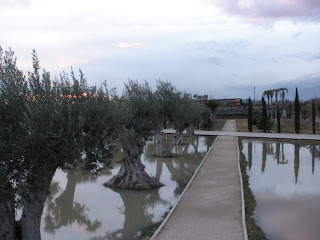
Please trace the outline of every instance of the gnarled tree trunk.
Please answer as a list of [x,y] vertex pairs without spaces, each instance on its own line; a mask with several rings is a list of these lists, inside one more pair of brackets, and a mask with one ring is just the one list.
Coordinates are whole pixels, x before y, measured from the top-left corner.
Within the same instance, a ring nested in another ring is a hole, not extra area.
[[44,205],[46,198],[49,194],[49,188],[53,177],[57,167],[49,166],[45,169],[48,171],[43,172],[39,175],[32,181],[30,189],[28,190],[27,197],[24,203],[23,211],[22,216],[20,221],[21,231],[21,240],[41,240],[40,228],[41,216],[43,211]]
[[190,126],[186,129],[186,135],[187,137],[191,137],[194,133],[195,130],[194,127]]
[[110,180],[104,184],[104,186],[113,188],[138,190],[155,188],[163,186],[163,184],[159,182],[159,180],[153,177],[151,177],[144,171],[145,167],[141,162],[141,157],[145,143],[141,141],[140,142],[136,142],[128,144],[125,146],[123,146],[123,161],[120,169],[117,175],[116,175]]
[[169,157],[173,156],[172,151],[175,144],[179,141],[180,141],[181,138],[183,134],[183,131],[176,130],[176,131],[170,140],[166,148],[163,152],[163,156],[168,157]]
[[0,201],[0,239],[7,240],[17,239],[16,238],[16,227],[15,216],[14,195],[14,190],[10,184],[6,182],[5,186],[0,186],[4,188],[2,192],[1,190]]

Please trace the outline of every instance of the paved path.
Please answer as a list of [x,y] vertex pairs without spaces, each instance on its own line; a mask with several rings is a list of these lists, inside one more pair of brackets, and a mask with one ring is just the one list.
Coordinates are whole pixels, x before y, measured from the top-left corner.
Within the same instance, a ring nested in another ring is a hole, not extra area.
[[[183,194],[180,200],[169,214],[167,220],[164,221],[160,232],[156,232],[151,239],[164,240],[173,240],[177,239],[182,240],[244,240],[241,207],[241,189],[238,165],[238,156],[237,137],[227,136],[219,136],[209,153],[208,153],[199,170]],[[222,131],[227,131],[229,132],[236,131],[235,120],[228,120],[225,125]]]
[[[197,129],[194,133],[195,135],[212,136],[234,136],[241,137],[262,138],[283,139],[287,139],[308,140],[320,140],[320,135],[298,134],[292,134],[272,133],[263,133],[245,132],[241,132],[221,131],[197,131]],[[163,132],[166,133],[173,134],[176,130],[164,129]]]

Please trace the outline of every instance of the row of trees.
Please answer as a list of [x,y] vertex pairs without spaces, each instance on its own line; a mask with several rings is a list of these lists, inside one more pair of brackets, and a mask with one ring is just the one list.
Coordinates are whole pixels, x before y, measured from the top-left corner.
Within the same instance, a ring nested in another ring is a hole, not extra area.
[[[177,130],[169,144],[164,151],[157,152],[161,156],[172,156],[172,146],[181,140],[182,132],[186,129],[193,129],[199,125],[203,113],[209,110],[193,101],[191,95],[177,90],[171,83],[157,80],[157,88],[154,92],[147,82],[141,84],[136,81],[128,81],[122,95],[118,96],[114,90],[109,90],[104,82],[100,88],[88,86],[86,79],[80,69],[78,79],[72,69],[70,76],[64,72],[59,78],[52,79],[49,72],[40,69],[38,57],[34,51],[32,55],[33,70],[25,74],[17,67],[13,50],[3,51],[0,46],[0,229],[0,239],[41,239],[40,232],[40,222],[45,200],[48,195],[51,181],[57,168],[64,169],[66,165],[78,166],[87,171],[96,172],[110,165],[110,157],[117,147],[121,146],[123,153],[122,165],[118,174],[104,185],[113,188],[148,189],[162,186],[158,179],[149,176],[144,170],[144,166],[141,162],[140,158],[147,140],[150,136],[159,134],[165,122],[172,124]],[[15,222],[15,212],[19,207],[22,211],[22,216],[19,222]]]
[[[268,106],[271,105],[272,105],[272,100],[274,96],[275,98],[275,104],[277,107],[278,103],[278,97],[280,96],[281,98],[282,108],[284,104],[284,101],[286,93],[288,93],[288,89],[286,88],[279,88],[277,89],[273,89],[267,90],[263,92],[263,97],[266,97],[268,100]],[[271,103],[270,101],[271,99]]]
[[[271,127],[272,123],[272,113],[271,115],[271,119],[268,115],[268,111],[264,97],[264,96],[268,96],[268,107],[269,105],[269,99],[271,96],[271,105],[272,103],[272,98],[273,94],[279,92],[283,93],[288,90],[285,88],[279,88],[281,89],[268,90],[263,93],[262,100],[262,113],[259,117],[258,115],[259,127],[265,132],[269,131]],[[300,128],[301,108],[302,104],[299,100],[298,90],[296,87],[295,99],[293,109],[294,107],[294,119],[295,131],[298,135],[300,132]],[[252,133],[252,126],[254,123],[254,118],[257,118],[257,116],[254,116],[251,99],[249,97],[248,106],[248,130]],[[281,117],[280,108],[277,102],[277,94],[276,97],[276,116],[277,132],[280,133],[281,131]],[[315,118],[316,114],[315,103],[312,99],[311,109],[311,113],[312,131],[315,135],[315,128],[316,122]],[[281,96],[285,96],[282,93]],[[282,98],[282,103],[284,100]]]

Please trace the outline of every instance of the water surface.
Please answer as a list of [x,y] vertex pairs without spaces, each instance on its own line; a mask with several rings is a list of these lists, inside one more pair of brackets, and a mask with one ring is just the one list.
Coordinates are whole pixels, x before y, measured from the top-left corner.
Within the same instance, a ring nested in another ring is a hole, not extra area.
[[94,240],[111,239],[133,239],[137,237],[141,234],[141,230],[162,219],[163,214],[175,203],[191,177],[211,145],[213,140],[213,137],[194,137],[185,139],[188,144],[175,147],[174,152],[180,156],[172,158],[160,158],[154,157],[155,151],[155,146],[152,140],[148,143],[142,156],[142,162],[145,164],[147,173],[159,179],[166,186],[150,191],[136,191],[114,190],[104,187],[103,184],[118,172],[120,165],[116,162],[120,160],[122,156],[121,152],[116,153],[112,160],[114,165],[114,169],[106,169],[97,176],[89,174],[83,174],[78,170],[70,170],[67,172],[57,171],[52,182],[50,191],[51,193],[46,202],[42,218],[41,233],[43,239],[56,239],[73,240],[90,239]]
[[243,152],[246,156],[248,163],[247,170],[250,186],[257,201],[257,206],[254,215],[258,225],[262,228],[270,240],[316,240],[320,239],[320,156],[320,149],[319,144],[309,144],[297,141],[291,142],[279,142],[263,140],[257,140],[243,139]]

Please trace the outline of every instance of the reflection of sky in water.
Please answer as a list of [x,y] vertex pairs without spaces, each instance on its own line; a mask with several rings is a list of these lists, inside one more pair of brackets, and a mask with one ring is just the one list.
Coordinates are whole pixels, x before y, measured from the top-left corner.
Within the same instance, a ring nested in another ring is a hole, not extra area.
[[[166,185],[157,190],[149,191],[120,191],[119,193],[103,186],[104,181],[105,182],[118,172],[120,166],[116,163],[114,168],[105,170],[101,172],[99,177],[93,178],[87,177],[77,171],[70,171],[68,174],[58,170],[54,176],[53,183],[58,182],[59,188],[55,195],[52,189],[53,196],[47,200],[42,220],[42,230],[41,228],[42,239],[63,239],[67,240],[72,239],[131,239],[140,229],[160,220],[165,212],[176,202],[184,187],[203,158],[207,150],[207,144],[212,143],[212,138],[200,137],[198,138],[186,138],[186,141],[191,142],[192,144],[177,146],[175,150],[180,156],[173,158],[157,158],[153,156],[155,151],[153,142],[149,142],[142,157],[142,161],[146,166],[145,170],[149,175],[160,177],[160,182]],[[82,215],[81,216],[70,209],[76,209],[75,206],[82,208]],[[88,225],[94,226],[95,221],[99,229],[94,229],[93,232],[88,231]],[[52,223],[48,224],[44,223],[49,214],[53,219]],[[121,159],[121,154],[117,153],[114,157],[114,162]],[[50,228],[54,234],[49,234],[44,228]],[[70,214],[65,209],[69,208]],[[68,187],[68,191],[64,190]],[[60,202],[56,200],[60,198]]]
[[246,156],[248,163],[252,152],[252,162],[250,171],[248,165],[247,170],[249,177],[250,186],[257,201],[257,205],[254,217],[258,223],[266,233],[268,238],[273,240],[278,239],[294,240],[303,239],[319,239],[320,233],[319,223],[320,217],[320,190],[319,186],[320,178],[320,154],[318,145],[306,144],[295,142],[290,143],[243,139],[243,152]]

